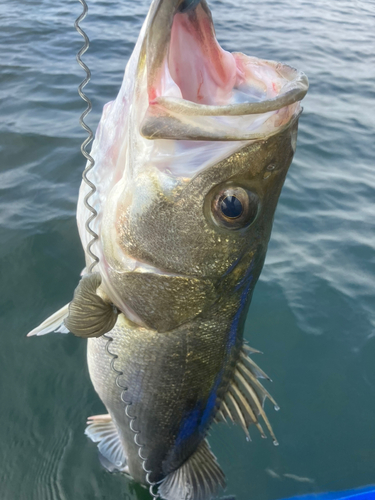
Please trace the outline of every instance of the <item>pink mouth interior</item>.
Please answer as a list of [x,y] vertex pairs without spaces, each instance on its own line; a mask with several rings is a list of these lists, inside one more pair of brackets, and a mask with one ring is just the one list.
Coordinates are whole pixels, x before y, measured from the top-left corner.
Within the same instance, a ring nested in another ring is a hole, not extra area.
[[230,53],[222,49],[216,39],[211,19],[199,4],[196,9],[187,13],[177,13],[174,17],[169,50],[168,63],[171,76],[180,89],[182,98],[200,104],[219,105],[226,104],[231,97],[233,88],[241,77],[241,71],[237,66],[235,57]]
[[[230,53],[222,49],[217,41],[210,13],[200,4],[192,11],[175,13],[173,20],[168,51],[159,67],[151,68],[147,84],[149,111],[154,117],[164,113],[162,107],[175,106],[174,111],[177,115],[189,114],[194,110],[195,115],[230,116],[236,116],[237,111],[242,116],[254,116],[246,122],[252,130],[260,126],[256,119],[257,114],[266,117],[266,112],[279,113],[280,109],[288,107],[288,117],[297,107],[290,108],[289,104],[294,104],[298,97],[295,93],[302,92],[307,83],[293,68],[273,61],[268,61],[249,56],[238,52]],[[240,130],[242,126],[237,118],[236,124],[237,130],[232,137],[240,137],[244,135]],[[153,138],[160,135],[160,131],[149,131],[146,126],[145,135]],[[196,107],[179,102],[181,99],[198,105],[213,106],[213,108]],[[239,104],[261,103],[265,102],[264,106],[253,107],[249,106],[235,106]],[[215,138],[220,135],[217,130],[218,120],[210,124],[216,129]],[[199,126],[208,126],[208,119],[202,119]],[[223,109],[223,115],[219,115],[221,106],[230,106]],[[271,103],[265,101],[275,101]]]

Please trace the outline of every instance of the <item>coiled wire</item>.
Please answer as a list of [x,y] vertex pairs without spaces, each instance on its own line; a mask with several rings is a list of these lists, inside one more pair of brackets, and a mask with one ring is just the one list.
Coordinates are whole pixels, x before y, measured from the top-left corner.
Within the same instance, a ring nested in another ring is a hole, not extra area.
[[91,79],[91,73],[87,65],[82,61],[81,56],[89,49],[89,38],[78,24],[86,17],[88,11],[88,7],[85,0],[79,0],[83,7],[82,13],[76,20],[74,24],[76,30],[84,39],[84,44],[77,54],[76,59],[79,65],[83,68],[86,73],[86,77],[81,83],[78,88],[79,96],[87,103],[87,107],[81,115],[79,121],[83,129],[88,133],[88,137],[84,141],[81,146],[81,153],[87,159],[87,164],[82,176],[85,183],[89,186],[90,190],[86,195],[84,199],[84,205],[91,213],[84,226],[92,238],[87,245],[86,250],[92,260],[87,272],[92,272],[93,268],[98,264],[99,258],[92,252],[92,246],[98,239],[98,235],[90,226],[91,222],[96,218],[97,212],[88,200],[96,193],[96,186],[91,182],[87,176],[94,166],[95,162],[91,155],[87,151],[87,147],[92,141],[93,137],[93,133],[90,127],[83,121],[93,108],[90,100],[83,91],[84,88]]
[[115,367],[115,363],[118,358],[118,355],[114,353],[109,349],[110,345],[113,341],[113,338],[107,334],[102,335],[107,339],[105,350],[112,359],[110,364],[111,368],[116,374],[116,378],[115,380],[116,384],[122,392],[120,397],[122,401],[125,405],[125,413],[129,421],[129,426],[131,430],[134,434],[134,441],[138,449],[138,455],[142,462],[142,467],[146,475],[146,480],[149,485],[149,491],[151,495],[154,499],[160,498],[159,494],[153,490],[157,485],[157,483],[151,481],[150,476],[152,471],[151,471],[146,468],[146,464],[147,458],[142,455],[142,450],[143,446],[138,440],[138,436],[140,435],[140,431],[134,428],[134,423],[137,417],[129,414],[129,410],[133,402],[125,400],[125,394],[128,389],[127,387],[122,386],[119,379],[124,373]]
[[[84,199],[84,205],[91,214],[85,224],[85,228],[92,237],[86,248],[87,254],[91,257],[92,261],[87,271],[91,273],[93,269],[99,262],[99,257],[93,253],[92,248],[93,244],[99,239],[98,234],[91,228],[90,224],[97,216],[97,212],[93,206],[89,203],[89,199],[96,193],[96,186],[90,180],[87,175],[93,168],[95,164],[94,160],[87,150],[88,145],[93,141],[93,133],[90,127],[83,121],[93,108],[90,100],[83,90],[91,78],[91,73],[87,65],[82,61],[81,57],[89,49],[89,38],[82,29],[79,24],[86,16],[88,11],[88,7],[85,0],[79,0],[83,7],[82,13],[76,20],[74,24],[76,30],[84,38],[84,44],[77,54],[76,58],[79,65],[83,68],[86,73],[86,77],[81,83],[78,88],[79,96],[86,102],[87,107],[81,115],[79,121],[83,129],[88,133],[88,137],[84,141],[81,146],[81,153],[87,159],[87,164],[82,176],[85,183],[89,186],[90,190],[86,195]],[[146,462],[147,458],[142,455],[142,444],[138,442],[139,430],[134,429],[134,423],[137,417],[129,415],[129,409],[133,402],[126,401],[125,394],[128,389],[120,384],[119,378],[124,374],[114,366],[115,362],[118,357],[116,354],[110,351],[109,346],[113,342],[113,338],[107,334],[103,334],[107,341],[105,348],[108,355],[112,358],[110,365],[112,370],[116,375],[116,384],[122,392],[120,397],[125,406],[125,413],[129,421],[130,430],[134,433],[134,441],[138,449],[138,455],[142,462],[142,467],[146,474],[146,480],[149,485],[149,492],[154,499],[159,499],[159,494],[153,491],[156,484],[150,480],[151,471],[146,468]]]

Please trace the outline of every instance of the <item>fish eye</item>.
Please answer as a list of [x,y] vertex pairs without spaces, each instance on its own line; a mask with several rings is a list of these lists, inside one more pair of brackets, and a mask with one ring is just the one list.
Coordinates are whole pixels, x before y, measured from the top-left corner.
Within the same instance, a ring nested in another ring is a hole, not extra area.
[[220,206],[221,212],[222,210],[223,215],[229,219],[235,219],[241,216],[243,212],[243,207],[241,202],[236,196],[232,195],[225,195],[225,197],[221,199]]
[[258,196],[254,193],[246,189],[238,187],[230,187],[225,189],[220,190],[214,197],[211,204],[211,211],[214,222],[218,225],[231,229],[239,229],[248,226],[254,222],[258,214],[259,200]]

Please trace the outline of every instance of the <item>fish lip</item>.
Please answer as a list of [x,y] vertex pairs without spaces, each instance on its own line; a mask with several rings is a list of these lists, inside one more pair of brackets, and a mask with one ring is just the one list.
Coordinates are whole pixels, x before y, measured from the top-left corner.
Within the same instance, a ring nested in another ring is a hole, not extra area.
[[293,87],[282,95],[277,97],[253,103],[234,104],[224,105],[213,105],[199,104],[179,98],[161,96],[156,98],[150,105],[155,106],[160,106],[166,110],[178,113],[179,114],[189,116],[239,116],[264,113],[278,110],[303,99],[307,92],[309,85],[307,77],[303,72],[299,71],[289,66],[290,72],[295,77],[293,81]]

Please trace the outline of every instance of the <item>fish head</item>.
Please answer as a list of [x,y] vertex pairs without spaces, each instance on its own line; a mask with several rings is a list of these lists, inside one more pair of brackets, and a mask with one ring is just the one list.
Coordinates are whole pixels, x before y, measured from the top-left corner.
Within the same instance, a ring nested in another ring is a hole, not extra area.
[[[104,290],[114,304],[136,323],[161,331],[169,331],[204,313],[218,301],[234,300],[237,308],[249,297],[262,268],[279,195],[296,147],[297,123],[301,108],[299,103],[309,87],[305,75],[288,66],[222,50],[216,39],[211,13],[205,0],[159,0],[153,2],[126,70],[123,84],[116,100],[104,109],[92,151],[96,164],[92,172],[97,191],[91,198],[98,215],[92,227],[100,235],[93,248],[99,258],[98,269],[102,277]],[[89,241],[84,225],[89,215],[83,201],[88,192],[86,185],[82,185],[77,217],[84,249]]]

